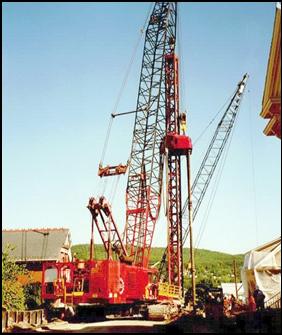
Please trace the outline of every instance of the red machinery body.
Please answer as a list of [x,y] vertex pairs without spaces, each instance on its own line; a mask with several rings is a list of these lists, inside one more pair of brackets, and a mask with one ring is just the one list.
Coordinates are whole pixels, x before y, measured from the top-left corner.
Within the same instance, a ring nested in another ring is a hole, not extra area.
[[164,146],[168,149],[171,154],[185,155],[187,154],[187,150],[192,150],[192,143],[191,138],[185,135],[182,135],[178,134],[171,132],[173,133],[168,133],[165,138],[165,141]]
[[171,151],[175,151],[180,153],[181,151],[185,152],[186,155],[187,151],[188,150],[192,150],[192,143],[191,138],[185,135],[181,135],[173,133],[169,133],[166,135],[165,142],[165,147],[169,149]]
[[81,303],[106,304],[120,304],[131,303],[142,300],[146,301],[156,299],[157,292],[155,283],[156,279],[157,269],[152,269],[144,268],[137,266],[125,264],[115,260],[99,260],[97,261],[91,261],[60,263],[54,263],[52,262],[43,264],[42,293],[42,299],[46,301],[55,301],[59,299],[65,304],[77,305]]

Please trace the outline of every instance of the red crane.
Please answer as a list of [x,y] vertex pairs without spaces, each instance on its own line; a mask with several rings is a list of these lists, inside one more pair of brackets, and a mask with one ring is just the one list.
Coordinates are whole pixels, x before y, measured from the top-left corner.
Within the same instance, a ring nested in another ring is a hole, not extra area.
[[[42,298],[63,307],[67,305],[77,306],[87,304],[104,307],[111,311],[131,309],[144,310],[144,304],[171,298],[181,298],[183,294],[183,256],[182,247],[188,230],[183,230],[183,225],[188,224],[190,235],[190,245],[192,245],[192,200],[190,181],[190,157],[192,150],[191,139],[185,135],[186,125],[186,114],[179,111],[179,80],[178,59],[175,53],[176,37],[177,2],[157,2],[150,17],[146,33],[136,110],[130,159],[127,165],[99,166],[98,176],[105,177],[128,173],[126,193],[126,220],[123,238],[119,232],[110,205],[104,196],[89,199],[88,208],[91,212],[92,220],[90,251],[90,259],[86,261],[76,261],[65,263],[47,263],[43,265]],[[159,282],[159,274],[157,269],[149,267],[150,252],[156,223],[159,217],[164,171],[166,176],[167,212],[167,224],[162,223],[168,232],[167,263],[168,283]],[[103,260],[96,260],[93,253],[93,240],[94,224],[99,233],[108,257]],[[183,156],[186,161],[188,199],[183,207],[182,203],[182,167],[181,160]],[[187,204],[189,215],[186,222],[182,222]],[[112,118],[121,114],[112,114]]]
[[[58,307],[91,305],[101,307],[110,312],[132,311],[145,312],[157,315],[164,310],[159,308],[158,302],[164,299],[179,298],[183,297],[183,243],[189,234],[192,247],[192,194],[195,201],[193,217],[195,216],[232,127],[245,85],[246,78],[240,83],[212,142],[218,142],[218,136],[224,131],[220,147],[208,175],[205,171],[210,164],[209,152],[215,152],[212,144],[191,190],[190,173],[190,156],[192,152],[191,139],[185,135],[186,125],[186,114],[180,112],[179,99],[179,78],[178,59],[175,53],[176,42],[177,2],[156,2],[153,9],[146,31],[136,110],[132,112],[112,114],[112,118],[121,114],[135,113],[135,119],[130,159],[127,165],[99,166],[98,176],[105,177],[128,173],[126,192],[126,221],[123,235],[119,233],[111,207],[104,196],[90,198],[87,206],[92,216],[90,251],[90,259],[86,261],[63,262],[59,263],[50,262],[43,265],[42,278],[42,298]],[[159,282],[159,270],[149,267],[150,253],[155,227],[160,211],[164,171],[166,179],[165,188],[166,193],[167,223],[161,222],[168,233],[167,252],[163,260],[167,259],[168,283]],[[107,257],[103,260],[94,259],[93,242],[94,225],[100,235]],[[182,198],[183,157],[186,161],[187,186],[188,198],[183,207]],[[192,273],[192,288],[196,287]],[[189,216],[185,217],[184,213],[187,207]],[[192,253],[190,262],[194,262]],[[195,303],[195,293],[192,302]]]
[[[110,205],[102,195],[99,199],[91,198],[87,206],[92,215],[90,260],[81,262],[57,263],[45,264],[43,270],[42,298],[46,301],[56,302],[57,306],[88,304],[107,306],[131,306],[141,302],[155,301],[170,297],[180,297],[183,293],[181,289],[183,282],[182,268],[181,177],[181,169],[180,162],[181,156],[189,157],[192,147],[190,138],[180,133],[180,124],[185,124],[185,115],[179,112],[178,60],[175,54],[177,2],[156,2],[147,27],[145,41],[137,102],[134,130],[129,164],[125,165],[99,167],[99,177],[105,177],[125,173],[128,167],[128,179],[126,191],[126,221],[123,241],[115,223]],[[164,290],[158,282],[158,271],[149,267],[150,252],[155,226],[160,211],[164,160],[166,164],[166,170],[168,199],[169,261],[170,285]],[[94,223],[100,235],[107,255],[106,260],[95,260],[93,256],[93,239]]]

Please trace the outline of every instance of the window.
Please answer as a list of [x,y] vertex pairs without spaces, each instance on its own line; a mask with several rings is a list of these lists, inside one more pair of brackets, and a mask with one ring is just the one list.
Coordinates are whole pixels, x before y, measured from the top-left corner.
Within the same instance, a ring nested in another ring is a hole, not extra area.
[[48,268],[47,270],[46,268],[44,275],[44,279],[45,283],[48,283],[53,282],[57,279],[58,275],[58,272],[57,268]]

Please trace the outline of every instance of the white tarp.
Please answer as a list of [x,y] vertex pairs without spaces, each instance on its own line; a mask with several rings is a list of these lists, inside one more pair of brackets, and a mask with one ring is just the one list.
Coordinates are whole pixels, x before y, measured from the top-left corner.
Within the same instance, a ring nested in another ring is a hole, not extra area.
[[273,241],[266,245],[255,249],[251,251],[245,255],[244,263],[243,267],[241,271],[241,275],[242,283],[244,287],[244,291],[246,298],[250,293],[252,294],[257,287],[262,290],[265,296],[265,301],[266,301],[276,294],[281,291],[281,237],[275,241]]

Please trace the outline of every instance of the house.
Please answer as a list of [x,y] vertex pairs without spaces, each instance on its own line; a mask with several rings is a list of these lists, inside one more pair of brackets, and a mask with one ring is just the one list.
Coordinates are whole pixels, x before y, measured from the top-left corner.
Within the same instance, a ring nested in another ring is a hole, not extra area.
[[281,237],[278,238],[252,250],[245,254],[244,262],[243,266],[241,270],[241,277],[244,288],[245,296],[248,297],[248,295],[253,293],[257,286],[261,290],[262,290],[265,296],[265,300],[267,301],[271,299],[275,296],[281,296]]
[[[238,282],[240,283],[234,284],[236,283],[221,283],[221,286],[223,295],[229,296],[234,295],[232,296],[236,297],[238,293],[238,298],[243,300],[244,302],[245,300],[244,292],[244,288],[242,284],[242,283]],[[237,288],[237,294],[236,291],[236,286]]]
[[276,9],[271,45],[269,54],[268,65],[266,75],[264,91],[262,105],[262,109],[260,115],[262,117],[269,120],[264,130],[264,134],[268,136],[275,136],[281,139],[281,2],[277,2]]
[[[26,229],[6,230],[2,230],[2,251],[6,244],[10,244],[14,249],[10,254],[17,264],[24,264],[31,275],[31,282],[41,282],[42,278],[42,266],[44,262],[51,261],[59,262],[64,261],[71,261],[72,258],[71,253],[71,242],[69,229],[65,228],[40,228],[36,229]],[[24,284],[28,281],[26,276],[22,276],[18,279]]]

